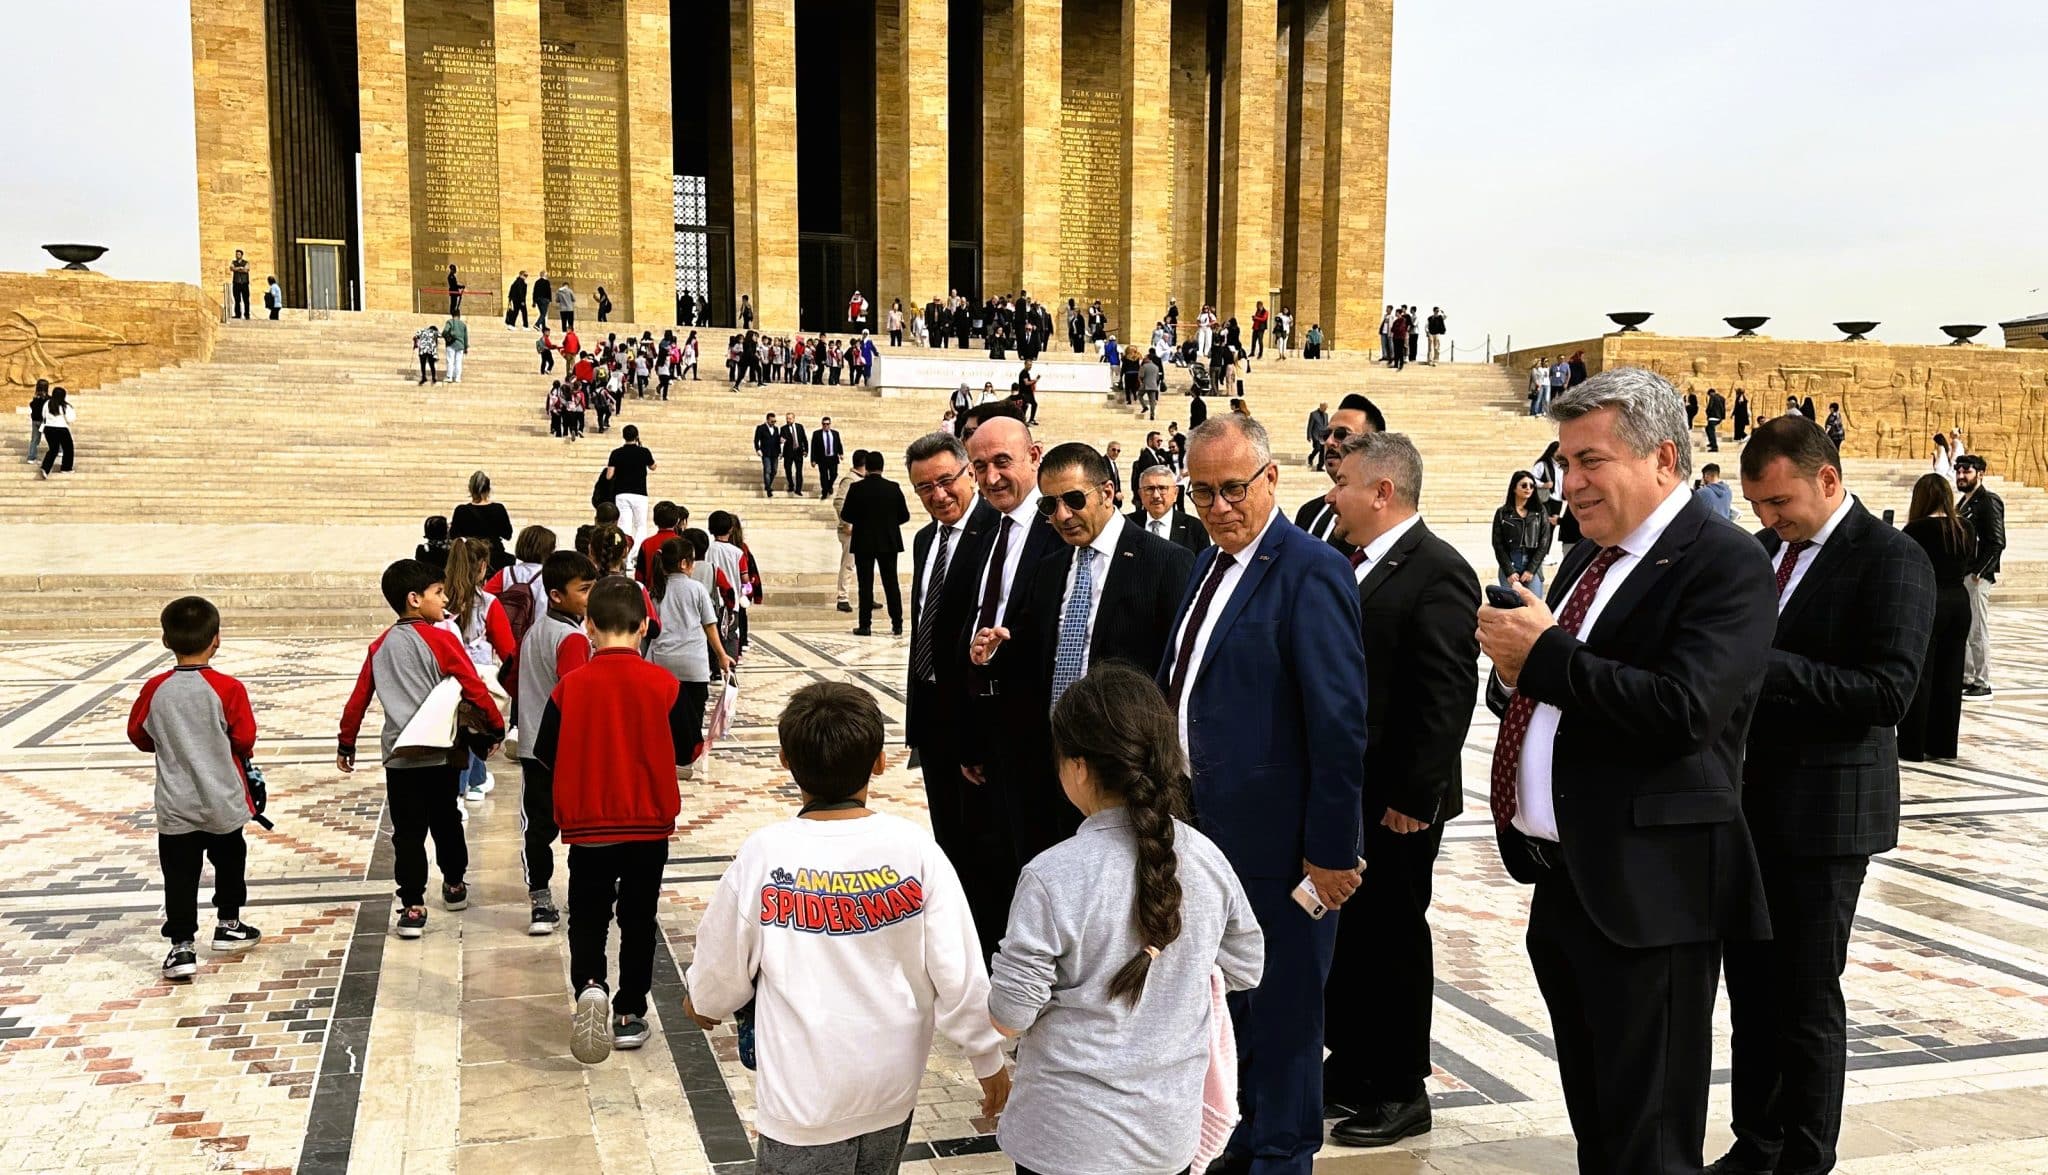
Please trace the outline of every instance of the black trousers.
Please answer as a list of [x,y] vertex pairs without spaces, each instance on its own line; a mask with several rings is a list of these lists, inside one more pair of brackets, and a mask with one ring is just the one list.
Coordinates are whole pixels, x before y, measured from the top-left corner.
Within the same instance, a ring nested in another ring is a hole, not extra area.
[[1434,867],[1444,833],[1441,823],[1411,834],[1397,834],[1372,819],[1365,828],[1364,855],[1368,865],[1360,889],[1344,905],[1324,1000],[1326,1057],[1323,1064],[1325,1100],[1361,1108],[1382,1101],[1406,1102],[1420,1096],[1431,1069],[1430,1045],[1434,979],[1432,941],[1427,915],[1432,893]]
[[247,897],[245,874],[247,847],[241,828],[220,834],[201,832],[158,836],[159,859],[165,886],[165,920],[162,927],[163,936],[174,943],[194,940],[197,930],[197,892],[201,876],[203,860],[212,862],[215,878],[213,904],[221,921],[236,920]]
[[46,474],[61,464],[61,470],[68,473],[73,470],[75,453],[71,430],[67,428],[51,428],[46,425],[42,434],[46,446],[41,466],[42,470]]
[[559,837],[552,801],[552,772],[536,759],[521,758],[519,762],[522,778],[521,817],[522,842],[521,853],[523,871],[529,892],[547,889],[555,872],[552,845]]
[[1753,1166],[1790,1173],[1828,1171],[1835,1165],[1845,1083],[1847,1024],[1841,983],[1856,905],[1867,868],[1868,857],[1783,858],[1772,855],[1760,861],[1774,935],[1772,941],[1729,943],[1724,964],[1732,1026],[1731,1105],[1736,1142],[1734,1152]]
[[785,454],[782,459],[786,488],[793,493],[803,493],[803,476],[804,462],[801,455]]
[[1558,871],[1536,884],[1526,939],[1532,965],[1553,1024],[1562,1087],[1576,1140],[1581,1175],[1636,1175],[1701,1171],[1711,1061],[1712,1019],[1721,951],[1716,941],[1636,949],[1616,944],[1592,923],[1570,878]]
[[[1005,933],[1018,870],[995,798],[986,785],[973,785],[961,775],[958,750],[948,738],[935,737],[915,746],[922,771],[934,838],[955,868],[970,908],[985,960],[993,955]],[[928,714],[939,708],[937,686],[925,682],[912,685],[914,707]]]
[[386,767],[387,810],[391,819],[397,895],[403,906],[423,906],[428,876],[425,842],[430,833],[434,843],[436,862],[447,884],[463,883],[469,859],[460,808],[460,770],[451,764],[420,767]]
[[522,327],[529,325],[527,304],[522,300],[509,306],[505,318],[506,325],[511,326],[516,324]]
[[432,382],[438,383],[437,358],[426,353],[419,353],[420,383],[427,383],[431,377]]
[[1710,418],[1706,420],[1705,428],[1708,452],[1719,451],[1717,432],[1721,422],[1719,418]]
[[[568,928],[572,992],[580,992],[592,981],[610,988],[615,1014],[645,1016],[658,932],[656,916],[662,879],[668,857],[668,841],[664,839],[595,846],[571,845],[568,854]],[[618,985],[609,987],[607,949],[610,926],[616,919],[620,939]]]
[[829,498],[837,481],[838,473],[839,459],[835,457],[826,457],[820,459],[817,464],[821,485],[821,498]]
[[687,720],[686,728],[694,731],[697,744],[701,746],[704,734],[704,719],[707,707],[711,682],[680,681],[679,686]]
[[572,310],[561,310],[558,316],[561,329],[565,332],[573,328],[576,313]]
[[237,282],[232,284],[232,305],[231,318],[249,319],[251,315],[250,288],[249,284]]
[[879,569],[888,614],[893,628],[900,629],[902,624],[901,592],[897,570],[898,552],[889,551],[873,554],[854,553],[859,582],[859,627],[866,629],[871,627],[871,618],[876,608],[875,591],[875,578]]
[[1964,670],[1971,619],[1967,590],[1960,584],[1938,586],[1931,640],[1917,689],[1897,729],[1899,757],[1903,760],[1917,762],[1931,758],[1952,759],[1958,756]]

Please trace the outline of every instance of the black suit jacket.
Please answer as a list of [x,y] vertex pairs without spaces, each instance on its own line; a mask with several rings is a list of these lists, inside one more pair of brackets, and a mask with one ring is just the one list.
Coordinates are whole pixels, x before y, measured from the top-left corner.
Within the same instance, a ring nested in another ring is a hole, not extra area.
[[[976,580],[980,566],[986,561],[1000,514],[982,498],[971,507],[962,534],[948,553],[948,571],[940,596],[934,602],[936,688],[911,681],[906,692],[905,743],[929,753],[936,742],[955,747],[972,679],[967,654],[967,629],[976,603]],[[937,522],[929,522],[913,536],[914,563],[910,609],[913,636],[923,619],[926,565],[939,528]],[[920,705],[919,698],[931,699],[931,706]]]
[[[1213,543],[1200,520],[1185,511],[1175,510],[1167,514],[1169,540],[1180,545],[1192,553],[1198,554]],[[1142,508],[1128,514],[1127,519],[1132,525],[1141,529],[1147,527],[1151,520]]]
[[903,547],[899,526],[909,521],[907,503],[899,485],[878,474],[869,474],[849,488],[840,516],[852,528],[849,547],[850,552],[857,555],[874,555],[901,551]]
[[1455,549],[1419,521],[1372,566],[1358,589],[1368,690],[1363,816],[1368,826],[1379,822],[1386,808],[1437,825],[1457,815],[1463,807],[1461,758],[1479,688],[1479,650],[1474,619],[1481,599],[1477,574]]
[[803,461],[809,448],[808,442],[810,434],[799,424],[785,424],[780,430],[782,439],[781,454],[785,461]]
[[780,428],[763,423],[755,425],[753,447],[757,454],[770,458],[778,458],[781,450],[782,436]]
[[[985,764],[995,752],[997,731],[1011,702],[1010,695],[1026,686],[1016,676],[1018,659],[998,657],[985,666],[972,667],[971,697],[963,739],[963,761],[971,765]],[[1023,542],[1002,622],[1009,628],[1024,602],[1038,564],[1069,550],[1050,521],[1035,515],[1029,524],[1011,535],[1011,543]],[[979,626],[983,564],[992,576],[1001,569],[991,566],[1000,516],[991,526],[991,538],[978,564],[969,570],[971,598],[962,638],[963,650]]]
[[1171,452],[1163,446],[1157,450],[1143,448],[1131,464],[1131,485],[1134,491],[1138,488],[1142,474],[1148,469],[1155,466],[1166,466],[1170,468],[1173,462]]
[[[810,460],[814,463],[821,463],[827,460],[838,461],[845,457],[843,442],[837,429],[820,429],[811,434],[809,450]],[[824,450],[824,442],[827,435],[831,438],[832,452],[828,457]]]
[[[1914,540],[1874,518],[1856,501],[1814,558],[1779,614],[1757,714],[1750,730],[1743,776],[1743,809],[1761,852],[1784,856],[1870,855],[1896,847],[1900,808],[1896,726],[1912,701],[1929,645],[1935,610],[1934,574],[1927,556]],[[1757,536],[1775,566],[1783,541],[1768,529]]]
[[[1740,770],[1745,741],[1765,671],[1776,618],[1772,571],[1751,537],[1692,498],[1623,581],[1583,640],[1555,626],[1537,639],[1520,674],[1517,690],[1563,711],[1553,745],[1553,799],[1567,876],[1595,926],[1611,941],[1631,949],[1769,936],[1769,922],[1755,848],[1741,812]],[[1515,879],[1530,883],[1542,876],[1520,831],[1507,824],[1496,829],[1504,864]],[[1549,606],[1559,612],[1599,547],[1590,541],[1576,545],[1551,583]],[[1508,694],[1495,677],[1487,701],[1502,714]]]
[[1959,515],[1974,533],[1976,540],[1975,556],[1970,570],[1987,582],[1995,583],[2000,569],[2002,553],[2007,544],[2004,504],[2001,497],[1980,484],[1978,489],[1961,497],[1958,504]]
[[1347,557],[1357,549],[1338,535],[1335,528],[1335,508],[1328,503],[1324,497],[1318,496],[1302,504],[1297,510],[1293,520],[1296,526],[1316,537],[1322,538]]

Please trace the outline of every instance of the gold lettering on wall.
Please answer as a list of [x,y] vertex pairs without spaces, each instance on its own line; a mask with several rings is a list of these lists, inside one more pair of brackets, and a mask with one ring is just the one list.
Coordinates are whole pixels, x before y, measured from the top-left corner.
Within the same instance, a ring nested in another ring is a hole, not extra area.
[[[433,5],[411,4],[406,13],[407,108],[413,224],[412,241],[413,285],[422,289],[445,289],[447,265],[455,264],[464,284],[483,291],[494,288],[500,275],[495,61],[490,0],[439,0]],[[432,310],[443,304],[429,294],[420,303]]]
[[623,5],[620,0],[543,0],[541,7],[541,66],[543,189],[546,225],[546,267],[557,286],[566,281],[576,289],[579,316],[595,321],[597,287],[604,286],[616,304],[627,302],[626,145]]
[[[1114,303],[1119,294],[1120,230],[1120,192],[1122,95],[1118,89],[1070,89],[1063,96],[1061,118],[1062,217],[1061,240],[1062,274],[1067,296],[1074,296],[1084,306],[1096,299]],[[1126,324],[1114,324],[1118,328],[1130,336]]]

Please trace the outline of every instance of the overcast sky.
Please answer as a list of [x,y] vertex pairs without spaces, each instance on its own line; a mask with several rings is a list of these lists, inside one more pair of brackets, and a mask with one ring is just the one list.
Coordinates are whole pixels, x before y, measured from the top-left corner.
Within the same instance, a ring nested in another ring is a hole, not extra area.
[[[1723,334],[1722,315],[1772,314],[1769,334],[1831,338],[1835,319],[1878,319],[1886,341],[1942,341],[1941,323],[1997,321],[2048,308],[2048,5],[2034,0],[1955,0],[1933,7],[1901,0],[1661,0],[1397,0],[1387,298],[1446,307],[1459,349],[1580,339],[1606,328],[1607,310],[1655,310],[1651,327],[1668,333]],[[198,268],[188,14],[183,0],[78,0],[9,4],[10,89],[17,94],[6,181],[0,184],[0,269],[44,268],[43,242],[79,240],[112,247],[98,268],[120,277],[194,279]]]

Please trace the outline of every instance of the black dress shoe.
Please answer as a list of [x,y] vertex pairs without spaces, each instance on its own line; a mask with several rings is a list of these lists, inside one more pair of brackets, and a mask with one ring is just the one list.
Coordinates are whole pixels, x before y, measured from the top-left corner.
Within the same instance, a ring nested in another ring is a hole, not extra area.
[[851,635],[862,636],[869,636],[873,635],[871,628],[865,627],[860,627],[851,631]]
[[851,604],[845,601],[839,601],[836,606],[838,612],[850,614],[853,610]]
[[1761,1164],[1732,1150],[1705,1167],[1703,1175],[1774,1175],[1775,1164]]
[[892,626],[892,635],[899,637],[903,634],[903,627],[899,624]]
[[1337,1144],[1352,1147],[1376,1147],[1388,1145],[1411,1136],[1428,1132],[1432,1126],[1432,1116],[1427,1096],[1406,1102],[1378,1102],[1330,1128],[1330,1139]]

